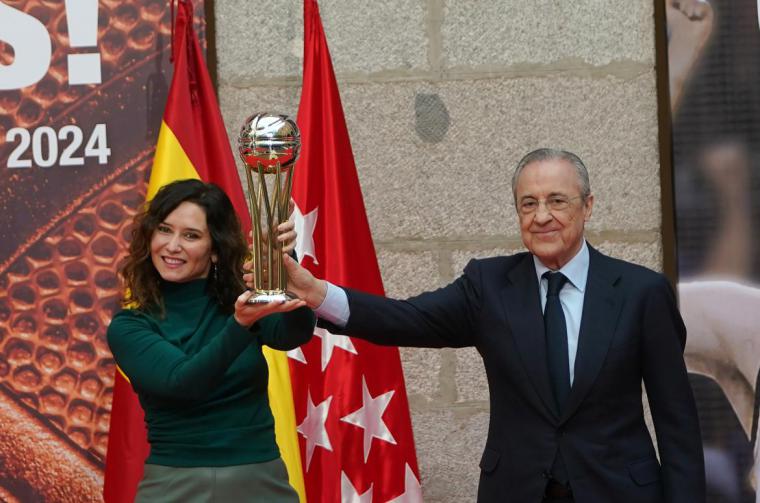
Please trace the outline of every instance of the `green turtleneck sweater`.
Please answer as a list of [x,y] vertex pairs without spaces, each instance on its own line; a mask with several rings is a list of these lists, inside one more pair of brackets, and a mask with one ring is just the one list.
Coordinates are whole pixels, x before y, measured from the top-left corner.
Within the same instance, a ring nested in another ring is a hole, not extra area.
[[269,461],[279,456],[274,433],[274,423],[267,396],[268,369],[261,349],[264,344],[279,350],[290,350],[308,341],[313,332],[315,318],[311,310],[304,307],[288,313],[267,316],[248,329],[241,326],[206,294],[206,279],[182,283],[162,283],[165,316],[134,310],[122,310],[114,316],[107,333],[108,342],[117,364],[130,380],[144,410],[151,452],[145,463],[179,467],[239,465]]

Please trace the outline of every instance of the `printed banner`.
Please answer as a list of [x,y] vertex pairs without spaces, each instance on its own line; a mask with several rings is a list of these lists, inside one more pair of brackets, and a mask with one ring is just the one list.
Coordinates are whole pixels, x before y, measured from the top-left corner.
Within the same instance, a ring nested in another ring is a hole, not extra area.
[[688,331],[686,358],[698,406],[704,444],[709,502],[760,502],[758,462],[758,386],[760,359],[760,23],[757,0],[666,0],[671,113],[673,118],[672,136],[680,305]]
[[[0,499],[8,501],[100,501],[115,369],[105,338],[106,328],[121,299],[117,270],[129,236],[129,221],[145,199],[145,186],[171,78],[170,46],[171,22],[170,2],[154,0],[70,0],[54,2],[35,0],[1,0],[0,5],[0,263],[0,460]],[[204,4],[195,0],[195,25],[204,40]]]

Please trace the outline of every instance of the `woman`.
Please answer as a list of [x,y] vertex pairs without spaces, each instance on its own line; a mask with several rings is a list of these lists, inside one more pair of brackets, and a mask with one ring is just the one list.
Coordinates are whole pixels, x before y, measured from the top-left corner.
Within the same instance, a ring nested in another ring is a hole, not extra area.
[[[278,350],[290,350],[308,341],[312,334],[315,318],[303,301],[249,305],[242,280],[242,265],[248,250],[231,202],[217,186],[196,180],[182,180],[162,188],[144,211],[136,216],[129,255],[121,271],[126,287],[125,305],[130,306],[115,315],[107,331],[108,342],[118,365],[131,381],[144,410],[150,448],[136,502],[171,501],[225,501],[298,502],[297,494],[288,484],[286,471],[275,442],[273,417],[267,401],[268,370],[260,347],[265,344]],[[280,224],[278,240],[285,243],[285,252],[293,247],[295,234],[291,223]]]

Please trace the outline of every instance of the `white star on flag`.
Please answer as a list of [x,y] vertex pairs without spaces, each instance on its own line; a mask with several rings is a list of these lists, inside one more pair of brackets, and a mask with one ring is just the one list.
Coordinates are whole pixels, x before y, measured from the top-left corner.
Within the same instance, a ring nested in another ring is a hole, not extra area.
[[419,482],[409,464],[405,464],[405,492],[397,497],[387,502],[388,503],[420,503],[423,501],[421,487]]
[[332,447],[325,426],[326,421],[332,396],[329,397],[317,406],[314,405],[309,392],[307,395],[307,413],[303,422],[297,426],[297,431],[303,435],[306,441],[307,461],[306,466],[307,472],[316,446],[320,446],[332,452]]
[[360,495],[353,485],[344,471],[341,471],[341,503],[372,503],[372,492],[373,488],[371,484],[369,489]]
[[324,328],[319,328],[319,327],[314,330],[314,335],[320,337],[322,341],[321,351],[322,371],[324,372],[330,361],[334,348],[337,347],[355,355],[358,354],[350,338],[346,336],[332,334]]
[[295,224],[295,230],[297,234],[297,240],[295,249],[299,262],[302,262],[303,258],[307,255],[311,256],[315,264],[319,264],[315,252],[314,233],[318,215],[318,207],[315,207],[312,211],[304,216],[296,203],[292,216]]
[[299,347],[298,347],[294,349],[286,352],[287,356],[292,359],[298,361],[302,363],[307,364],[307,362],[304,354],[301,348]]
[[340,420],[364,429],[363,448],[364,446],[364,461],[366,464],[370,451],[373,437],[395,445],[396,441],[384,422],[382,416],[390,401],[394,393],[393,390],[373,398],[370,394],[366,384],[365,376],[362,376],[362,394],[363,406],[354,412],[345,416]]

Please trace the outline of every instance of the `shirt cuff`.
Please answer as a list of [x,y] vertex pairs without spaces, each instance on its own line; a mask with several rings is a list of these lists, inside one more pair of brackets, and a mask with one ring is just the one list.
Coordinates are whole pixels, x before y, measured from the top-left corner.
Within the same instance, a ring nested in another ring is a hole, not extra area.
[[347,296],[344,290],[326,281],[327,285],[327,291],[323,301],[314,311],[317,316],[341,328],[346,326],[350,315],[350,311]]

